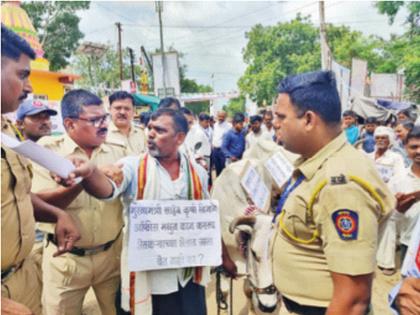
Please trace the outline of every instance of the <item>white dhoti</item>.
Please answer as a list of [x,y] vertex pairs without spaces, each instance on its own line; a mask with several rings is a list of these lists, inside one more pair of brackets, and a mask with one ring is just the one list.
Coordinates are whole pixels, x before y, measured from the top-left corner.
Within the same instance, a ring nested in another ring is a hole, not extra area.
[[377,253],[377,265],[382,268],[387,269],[395,269],[395,255],[397,242],[398,226],[400,220],[402,215],[395,210],[391,214],[381,228]]

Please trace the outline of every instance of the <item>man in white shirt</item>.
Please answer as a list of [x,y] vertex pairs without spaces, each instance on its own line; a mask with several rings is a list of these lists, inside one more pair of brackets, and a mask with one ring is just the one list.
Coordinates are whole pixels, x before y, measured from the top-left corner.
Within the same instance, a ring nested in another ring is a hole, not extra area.
[[[188,156],[180,152],[179,148],[182,144],[188,131],[188,124],[186,118],[180,112],[165,108],[153,113],[149,122],[148,153],[141,157],[130,156],[121,160],[122,168],[122,180],[118,188],[115,182],[109,181],[101,171],[94,165],[84,161],[75,161],[78,166],[73,175],[84,178],[82,184],[85,190],[98,198],[113,200],[122,195],[126,214],[131,202],[138,200],[176,200],[207,199],[207,173],[200,167],[188,160]],[[129,273],[127,269],[127,251],[128,239],[125,234],[123,250],[121,257],[122,297],[122,306],[125,311],[131,310],[131,314],[154,315],[206,315],[205,286],[209,279],[209,269],[204,267],[158,270],[143,272]],[[235,266],[228,256],[222,255],[224,268],[233,275],[236,273]],[[70,180],[67,184],[75,184]]]
[[[416,221],[420,215],[420,203],[416,201],[404,214],[395,210],[387,223],[379,243],[377,259],[378,259],[378,266],[384,269],[384,274],[389,275],[395,273],[395,249],[397,242],[396,238],[397,232],[397,225],[399,225],[401,249],[401,257],[403,261]],[[412,162],[411,167],[405,169],[396,175],[389,181],[388,185],[393,193],[395,193],[398,200],[409,194],[420,191],[420,127],[415,127],[407,136],[405,147],[408,156]]]
[[262,117],[258,115],[255,115],[250,117],[250,131],[246,136],[246,149],[248,149],[259,141],[262,140],[269,140],[273,141],[273,139],[269,133],[268,132],[264,132],[261,127],[262,123]]
[[275,136],[275,131],[273,125],[273,114],[271,110],[266,110],[263,115],[263,122],[262,129],[263,131],[268,133],[272,138]]
[[226,112],[220,110],[217,114],[217,118],[218,122],[214,126],[213,136],[212,143],[212,154],[211,158],[212,162],[211,162],[215,167],[217,177],[221,173],[225,166],[225,158],[221,148],[223,140],[223,137],[227,131],[228,131],[232,128],[231,124],[226,121]]
[[[390,189],[396,193],[402,193],[406,194],[420,191],[420,127],[415,127],[407,136],[405,146],[408,156],[412,161],[411,167],[406,168],[404,172],[395,176],[390,182]],[[420,215],[420,203],[416,202],[405,212],[401,219],[400,226],[400,241],[402,249],[401,251],[402,259],[403,260],[417,219]]]
[[[210,117],[207,113],[200,113],[198,119],[198,123],[189,132],[187,136],[187,141],[190,136],[190,132],[192,132],[190,141],[189,146],[192,151],[197,162],[205,168],[208,169],[210,165],[211,145],[212,129],[209,127]],[[196,147],[200,143],[201,145],[197,150]]]
[[376,128],[374,133],[375,141],[375,151],[367,155],[374,161],[378,171],[380,175],[384,182],[388,183],[391,178],[396,175],[403,173],[404,169],[404,162],[402,156],[390,150],[391,145],[395,138],[392,130],[387,127],[381,126]]

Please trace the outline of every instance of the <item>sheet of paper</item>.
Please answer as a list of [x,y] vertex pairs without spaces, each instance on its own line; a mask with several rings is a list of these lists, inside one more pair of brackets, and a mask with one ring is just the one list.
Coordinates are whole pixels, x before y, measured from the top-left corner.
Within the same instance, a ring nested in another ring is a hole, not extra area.
[[64,178],[67,178],[70,172],[74,170],[74,166],[71,161],[62,157],[58,155],[54,152],[48,149],[41,146],[30,140],[26,140],[21,142],[14,138],[6,134],[2,133],[1,136],[1,140],[2,144],[29,159],[33,161],[52,172]]
[[285,157],[283,153],[278,152],[271,157],[271,158],[266,161],[265,166],[268,171],[271,175],[277,186],[281,188],[292,175],[294,167],[290,161]]
[[383,164],[375,163],[375,165],[377,169],[380,176],[384,182],[388,182],[393,176],[393,166],[391,165],[387,165]]
[[241,184],[245,190],[256,206],[260,209],[264,209],[266,204],[269,200],[270,194],[269,190],[255,168],[249,162],[245,172],[241,179]]
[[221,264],[221,238],[219,212],[219,206],[217,200],[142,200],[131,203],[129,213],[128,236],[129,240],[128,249],[128,267],[130,271],[140,271],[202,266],[217,266]]

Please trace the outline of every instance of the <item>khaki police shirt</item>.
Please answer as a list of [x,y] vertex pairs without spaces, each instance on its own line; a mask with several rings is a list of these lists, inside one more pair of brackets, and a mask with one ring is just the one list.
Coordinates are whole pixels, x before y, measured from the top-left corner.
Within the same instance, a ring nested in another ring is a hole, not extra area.
[[[66,210],[73,218],[81,234],[81,239],[74,245],[83,248],[88,248],[101,245],[116,238],[123,226],[122,205],[119,199],[109,202],[100,201],[83,191],[70,203]],[[89,158],[83,150],[67,135],[57,137],[51,136],[40,139],[38,143],[55,152],[61,156],[67,156],[72,155],[88,160]],[[94,150],[90,159],[98,166],[112,164],[125,156],[125,150],[122,144],[120,146],[113,144],[104,143],[99,147]],[[34,169],[33,190],[35,192],[57,188],[58,184],[51,178],[49,172],[45,169],[39,166],[35,165]],[[39,228],[48,233],[54,233],[54,224],[40,224]]]
[[132,125],[130,132],[128,136],[120,132],[120,131],[112,121],[109,125],[108,130],[107,142],[112,143],[124,143],[127,149],[127,153],[130,155],[139,155],[144,152],[145,152],[146,148],[146,138],[144,130],[139,127]]
[[[31,251],[34,243],[35,233],[35,222],[33,208],[30,196],[31,186],[31,174],[29,170],[29,162],[24,158],[8,148],[1,146],[1,163],[2,167],[1,176],[1,269],[4,271],[13,266],[17,265],[23,261]],[[2,116],[1,120],[2,132],[14,137],[16,137],[8,121]]]
[[[332,299],[333,285],[330,272],[345,274],[352,276],[372,273],[375,268],[379,224],[395,205],[394,197],[379,176],[371,160],[348,144],[343,133],[306,161],[300,159],[296,161],[296,168],[294,177],[303,174],[305,179],[289,196],[283,208],[284,215],[283,222],[287,230],[295,237],[305,240],[310,239],[316,227],[320,235],[311,244],[302,244],[289,237],[279,226],[280,215],[276,218],[275,233],[272,243],[273,271],[275,285],[284,296],[300,304],[327,307]],[[382,212],[378,204],[364,188],[347,178],[350,175],[357,176],[370,184],[383,199],[385,207]],[[307,210],[308,203],[318,184],[325,178],[329,183],[321,190],[314,204],[312,217]],[[344,231],[351,231],[348,221],[337,220],[343,212],[339,210],[351,211],[353,232],[345,236]]]

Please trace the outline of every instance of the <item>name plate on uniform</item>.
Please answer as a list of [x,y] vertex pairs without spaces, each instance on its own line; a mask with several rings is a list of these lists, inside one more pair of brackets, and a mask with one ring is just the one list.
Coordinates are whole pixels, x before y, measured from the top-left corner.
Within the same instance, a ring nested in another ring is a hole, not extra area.
[[219,206],[217,200],[140,200],[132,203],[130,207],[128,234],[128,265],[129,271],[139,271],[167,269],[201,266],[217,266],[222,263],[221,254],[221,237],[219,213]]
[[272,177],[278,187],[281,188],[292,175],[294,167],[291,162],[287,159],[283,153],[278,152],[266,161],[265,166],[268,171]]

